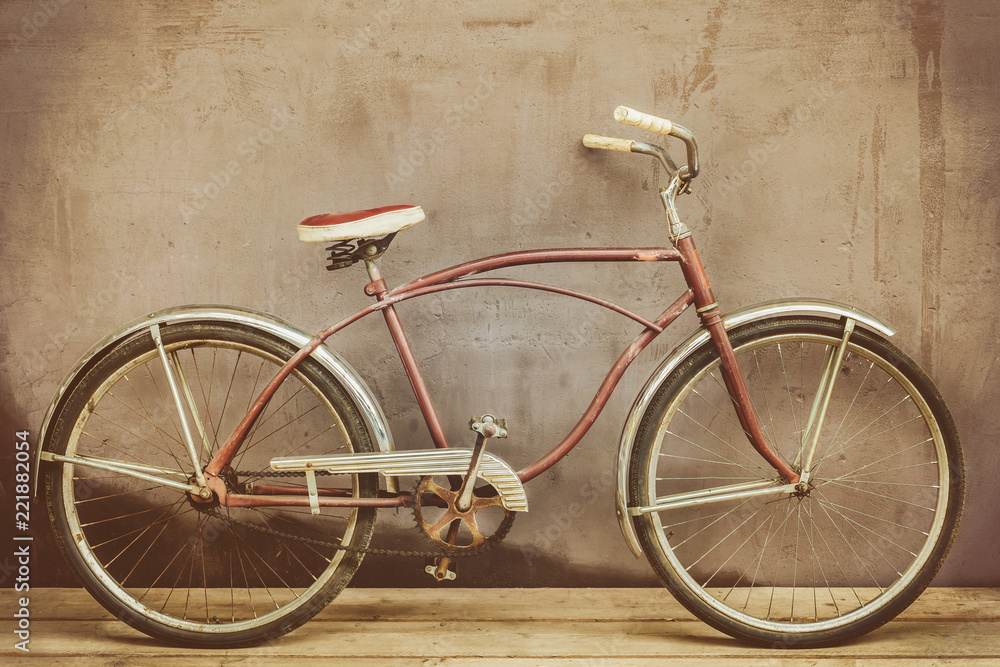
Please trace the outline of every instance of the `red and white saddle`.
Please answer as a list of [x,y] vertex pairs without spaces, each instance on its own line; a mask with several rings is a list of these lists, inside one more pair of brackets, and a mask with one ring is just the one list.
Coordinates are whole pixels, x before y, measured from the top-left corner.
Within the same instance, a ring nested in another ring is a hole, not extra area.
[[327,242],[368,238],[380,238],[414,225],[425,219],[425,215],[421,207],[409,205],[394,205],[345,213],[325,214],[310,217],[300,223],[297,227],[299,239],[305,242]]

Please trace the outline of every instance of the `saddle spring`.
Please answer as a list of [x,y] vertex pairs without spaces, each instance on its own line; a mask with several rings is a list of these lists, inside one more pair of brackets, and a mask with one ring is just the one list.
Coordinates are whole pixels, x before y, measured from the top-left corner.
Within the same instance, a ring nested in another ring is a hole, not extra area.
[[[362,238],[345,240],[336,242],[326,248],[330,253],[327,259],[330,263],[325,268],[330,271],[348,267],[359,261],[377,258],[383,254],[397,233],[393,233],[377,239]],[[368,254],[367,250],[368,246],[373,246],[377,252]]]

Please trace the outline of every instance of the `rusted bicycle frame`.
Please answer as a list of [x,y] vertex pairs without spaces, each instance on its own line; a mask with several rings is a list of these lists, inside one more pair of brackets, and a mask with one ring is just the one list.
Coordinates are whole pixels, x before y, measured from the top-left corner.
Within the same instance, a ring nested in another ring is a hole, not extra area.
[[[518,251],[475,260],[441,270],[390,290],[373,259],[365,260],[370,279],[364,290],[377,301],[315,336],[290,359],[267,384],[230,437],[205,469],[206,482],[225,507],[277,506],[309,506],[304,487],[277,484],[257,485],[251,494],[229,494],[218,475],[238,451],[241,443],[275,391],[296,366],[331,336],[373,312],[382,313],[435,446],[442,449],[449,446],[394,304],[417,297],[458,288],[500,286],[540,290],[573,297],[602,306],[642,324],[645,329],[627,346],[610,369],[584,414],[570,432],[552,450],[516,474],[523,484],[549,469],[578,444],[598,417],[627,368],[640,352],[693,303],[720,354],[722,373],[741,424],[750,443],[789,484],[797,483],[800,477],[771,447],[764,435],[752,405],[699,254],[689,233],[675,240],[673,248],[579,248]],[[679,262],[688,288],[652,322],[612,302],[585,293],[540,283],[498,278],[468,278],[476,274],[521,265],[567,262]],[[346,489],[319,489],[319,505],[331,507],[395,507],[412,505],[412,495],[383,492],[376,498],[356,498]]]

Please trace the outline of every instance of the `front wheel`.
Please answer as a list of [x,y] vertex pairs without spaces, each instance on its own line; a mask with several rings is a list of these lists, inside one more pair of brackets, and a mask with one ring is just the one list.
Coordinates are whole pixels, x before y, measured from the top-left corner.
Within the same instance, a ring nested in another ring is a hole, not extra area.
[[[49,464],[46,479],[47,503],[58,543],[86,589],[106,608],[131,626],[159,639],[186,646],[228,648],[258,644],[296,628],[322,609],[350,580],[372,535],[376,511],[371,508],[324,508],[318,517],[302,506],[221,507],[193,501],[186,491],[123,472],[121,468],[185,483],[196,474],[178,418],[164,364],[149,330],[142,330],[101,355],[75,384],[53,423],[51,451],[70,457],[100,459],[115,466],[117,471],[66,462]],[[286,378],[258,418],[232,461],[220,474],[230,493],[305,495],[305,476],[280,476],[268,466],[272,457],[371,451],[371,442],[350,394],[318,363],[308,357]],[[173,364],[175,379],[195,406],[198,417],[191,426],[201,467],[205,467],[265,385],[296,349],[278,338],[249,327],[222,322],[172,324],[161,328],[164,351]],[[321,493],[374,497],[378,492],[375,474],[349,477],[317,477]]]
[[[719,356],[710,342],[694,352],[660,387],[641,421],[629,470],[630,508],[648,508],[632,518],[645,554],[670,591],[697,617],[738,639],[775,647],[807,647],[833,644],[860,636],[889,621],[911,604],[935,576],[953,540],[963,506],[964,476],[960,443],[951,415],[930,379],[901,351],[876,334],[858,330],[851,334],[841,366],[826,376],[835,382],[815,453],[809,487],[797,493],[772,493],[785,482],[752,448],[739,423],[721,375]],[[802,467],[821,406],[816,390],[844,335],[843,323],[800,317],[750,323],[728,333],[766,439],[794,470]],[[726,493],[705,494],[719,487],[729,487]]]

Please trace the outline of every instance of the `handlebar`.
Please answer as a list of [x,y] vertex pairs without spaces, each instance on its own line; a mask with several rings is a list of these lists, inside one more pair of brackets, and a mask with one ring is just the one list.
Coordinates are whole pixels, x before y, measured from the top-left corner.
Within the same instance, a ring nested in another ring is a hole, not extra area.
[[669,136],[673,128],[673,124],[671,121],[654,116],[623,106],[618,106],[614,111],[614,117],[617,122],[628,125],[639,127],[662,135]]
[[583,143],[585,147],[627,152],[631,152],[635,142],[631,140],[601,136],[602,135],[586,134],[583,138]]
[[[688,180],[695,177],[699,174],[699,167],[697,145],[693,135],[689,130],[668,120],[654,116],[620,105],[614,112],[614,117],[617,122],[638,127],[666,136],[672,136],[680,139],[685,143],[688,163],[680,168],[686,172],[681,176]],[[665,151],[660,147],[636,141],[589,134],[582,140],[586,147],[649,154],[660,158],[668,169],[676,171]]]

